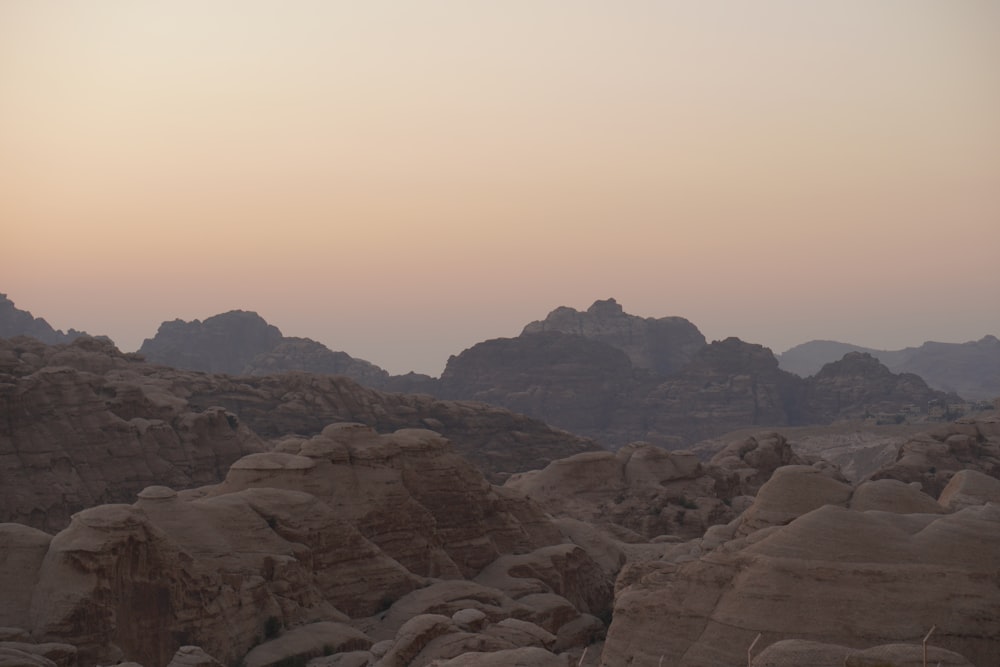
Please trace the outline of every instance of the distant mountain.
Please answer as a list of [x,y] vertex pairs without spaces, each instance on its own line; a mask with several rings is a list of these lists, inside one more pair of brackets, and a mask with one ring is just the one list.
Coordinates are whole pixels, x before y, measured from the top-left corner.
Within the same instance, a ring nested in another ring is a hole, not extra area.
[[388,372],[369,362],[354,358],[344,352],[331,350],[321,343],[305,338],[285,337],[278,328],[266,322],[260,315],[251,311],[234,310],[199,321],[186,322],[180,319],[162,323],[154,338],[145,340],[138,352],[149,361],[181,369],[235,375],[266,375],[294,371],[347,376],[369,387],[383,387],[390,378]]
[[[780,368],[770,349],[733,338],[702,345],[692,353],[696,340],[689,332],[679,337],[669,330],[660,330],[668,340],[657,339],[655,325],[664,320],[646,320],[625,314],[614,300],[596,302],[586,313],[564,308],[556,309],[543,323],[533,322],[518,337],[484,341],[450,359],[439,383],[430,389],[442,398],[479,400],[515,410],[614,447],[640,440],[674,448],[745,426],[775,426],[828,423],[844,419],[926,419],[931,407],[959,400],[943,392],[932,390],[918,376],[894,374],[870,356],[830,365],[819,377],[805,380]],[[649,359],[648,350],[656,350],[659,359],[689,359],[676,370],[663,373],[635,363],[634,357]]]
[[583,312],[567,307],[559,307],[549,313],[545,320],[531,322],[523,328],[522,334],[552,331],[579,335],[589,339],[606,343],[625,352],[634,366],[665,374],[676,372],[692,360],[706,344],[705,338],[695,325],[681,317],[645,318],[625,313],[614,297],[606,300],[595,301],[590,308]]
[[[69,329],[67,333],[54,329],[44,318],[36,318],[28,311],[18,309],[6,294],[0,293],[0,338],[11,338],[22,335],[31,337],[48,344],[68,343],[82,336],[91,336],[85,332]],[[98,338],[109,340],[104,335]]]
[[839,359],[849,352],[869,353],[895,373],[914,373],[921,376],[931,387],[948,392],[953,392],[968,400],[980,401],[1000,397],[1000,341],[994,336],[988,335],[979,340],[959,344],[927,342],[920,346],[891,351],[872,349],[834,341],[816,340],[799,345],[778,356],[779,363],[783,369],[804,377],[817,373],[823,365]]

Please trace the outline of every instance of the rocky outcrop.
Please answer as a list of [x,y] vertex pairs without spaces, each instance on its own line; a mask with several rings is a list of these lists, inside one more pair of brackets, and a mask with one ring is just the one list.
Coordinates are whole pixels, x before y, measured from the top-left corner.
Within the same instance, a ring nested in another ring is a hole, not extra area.
[[933,430],[910,438],[898,448],[895,460],[870,475],[870,479],[894,479],[910,483],[917,483],[930,494],[937,497],[949,483],[955,474],[964,470],[974,471],[993,478],[1000,479],[1000,416],[993,415],[974,418],[964,418],[958,421],[941,425]]
[[157,666],[184,658],[263,666],[327,655],[355,656],[354,664],[423,665],[474,651],[506,651],[532,646],[555,658],[557,652],[579,651],[605,631],[594,613],[606,614],[611,600],[611,579],[583,548],[563,543],[562,534],[534,503],[493,487],[435,432],[411,429],[383,436],[359,424],[334,424],[315,437],[284,440],[278,451],[248,455],[235,462],[222,483],[179,492],[164,486],[146,487],[132,504],[103,505],[76,513],[68,527],[53,537],[16,524],[0,524],[0,583],[10,592],[0,603],[0,620],[27,630],[15,636],[33,646],[56,641],[70,645],[81,665],[127,661]]
[[[27,336],[48,344],[68,343],[80,337],[89,337],[88,333],[70,329],[66,332],[55,329],[43,318],[36,318],[28,311],[18,309],[12,301],[4,294],[0,293],[0,338],[12,338],[20,336]],[[105,337],[99,337],[105,340],[109,340]]]
[[120,354],[110,343],[82,338],[67,346],[47,346],[27,338],[0,340],[0,411],[7,416],[0,424],[0,521],[15,521],[48,530],[65,528],[72,513],[90,506],[127,500],[146,485],[165,484],[180,488],[217,481],[225,474],[229,464],[245,454],[263,450],[265,444],[233,414],[215,406],[193,410],[160,379],[140,376],[134,356]]
[[245,375],[268,375],[293,371],[300,371],[321,374],[343,375],[351,378],[363,385],[376,388],[384,386],[390,378],[389,373],[372,363],[352,357],[345,352],[333,351],[322,344],[307,338],[283,337],[280,342],[268,351],[256,355],[238,372]]
[[[782,468],[764,485],[750,509],[736,521],[711,529],[704,538],[670,548],[663,560],[646,562],[622,572],[618,582],[613,620],[602,656],[602,664],[612,667],[643,663],[696,667],[741,663],[759,633],[758,652],[779,640],[795,639],[860,649],[895,643],[917,645],[934,625],[933,645],[964,656],[972,665],[991,665],[1000,651],[1000,618],[995,614],[1000,594],[990,583],[1000,563],[1000,505],[974,505],[952,513],[908,513],[916,505],[927,507],[928,498],[899,501],[881,490],[860,496],[842,481],[813,467]],[[891,488],[913,494],[920,492],[904,484]],[[755,665],[776,664],[764,661],[760,654]],[[853,664],[866,664],[861,653]]]
[[549,331],[554,331],[582,336],[588,339],[605,343],[626,353],[633,366],[653,371],[658,374],[669,375],[684,367],[707,342],[697,327],[682,317],[645,318],[625,313],[621,305],[612,299],[595,301],[585,312],[567,307],[560,307],[550,312],[544,320],[531,322],[524,327],[521,335]]
[[826,364],[837,360],[850,352],[866,353],[876,358],[895,373],[911,373],[919,375],[933,388],[946,392],[955,393],[968,400],[989,401],[1000,395],[1000,340],[990,334],[979,340],[960,343],[927,342],[920,346],[891,351],[874,349],[831,341],[813,341],[794,347],[778,356],[782,368],[804,377],[815,374]]
[[944,405],[959,398],[930,388],[919,376],[909,373],[895,374],[871,355],[859,352],[850,352],[839,361],[828,364],[804,383],[803,423],[828,423],[837,419],[855,419],[875,416],[881,413],[902,415],[910,411],[911,406],[923,410],[933,403]]
[[79,339],[70,345],[48,346],[28,338],[0,340],[0,406],[7,417],[0,425],[0,521],[17,521],[48,530],[64,529],[72,512],[98,504],[126,501],[147,485],[165,485],[179,489],[220,481],[234,460],[267,447],[259,436],[313,435],[333,421],[360,421],[385,432],[412,427],[437,429],[454,440],[457,449],[488,473],[513,472],[546,465],[550,460],[597,447],[594,443],[505,410],[476,403],[441,401],[426,395],[385,394],[362,387],[343,377],[296,373],[275,376],[235,378],[177,370],[143,363],[134,355],[121,354],[112,345],[93,339]]

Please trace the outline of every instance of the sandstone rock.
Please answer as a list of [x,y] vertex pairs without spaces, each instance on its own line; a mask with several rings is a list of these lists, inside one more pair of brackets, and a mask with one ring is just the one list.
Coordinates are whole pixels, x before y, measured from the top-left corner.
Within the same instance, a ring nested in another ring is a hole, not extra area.
[[52,538],[51,536],[38,530],[18,524],[0,524],[0,591],[3,591],[0,607],[0,626],[14,626],[0,633],[0,641],[20,641],[22,631],[16,627],[25,623],[30,608],[32,595],[39,579],[39,571]]
[[368,649],[373,642],[361,632],[345,624],[332,622],[318,622],[290,629],[274,639],[265,642],[253,648],[244,658],[244,666],[249,667],[273,667],[284,664],[292,660],[301,660],[322,656],[328,654],[364,650]]
[[[934,499],[913,486],[896,480],[884,479],[876,481],[868,481],[861,484],[856,488],[849,504],[851,508],[859,511],[876,510],[906,514],[915,513],[938,513],[942,512],[941,506]],[[1000,487],[1000,480],[996,483]]]
[[[781,640],[770,645],[754,657],[751,667],[783,667],[791,665],[819,667],[924,667],[922,646],[911,644],[892,644],[860,649],[805,640]],[[973,667],[965,658],[953,652],[933,646],[927,646],[927,664],[960,667]]]
[[75,647],[66,644],[53,642],[40,643],[0,642],[0,665],[7,667],[13,667],[17,665],[53,665],[57,667],[77,667],[77,651]]
[[542,649],[533,647],[527,647],[487,653],[469,652],[448,660],[431,662],[431,667],[568,667],[569,663],[565,657],[555,655]]
[[684,452],[670,452],[645,443],[633,443],[613,454],[609,452],[586,453],[554,461],[542,470],[511,476],[504,487],[517,490],[539,503],[551,514],[595,523],[610,529],[609,523],[633,531],[647,539],[662,534],[701,535],[709,524],[729,521],[735,515],[726,503],[740,487],[735,475],[720,469],[705,469],[694,455]]
[[[0,520],[14,521],[53,531],[67,526],[71,512],[101,503],[130,500],[141,488],[158,483],[180,488],[219,480],[230,463],[242,455],[263,449],[263,443],[231,414],[217,407],[191,412],[180,399],[175,404],[156,403],[143,392],[144,377],[134,370],[143,365],[119,355],[109,346],[82,339],[67,347],[34,346],[38,368],[8,384],[0,383],[0,409],[10,416],[0,427],[0,476],[9,481],[0,486]],[[65,363],[101,370],[102,376],[70,366],[47,365],[61,354]],[[17,344],[7,348],[23,360],[29,346]]]
[[960,470],[971,470],[996,478],[1000,478],[1000,437],[990,436],[990,418],[962,420],[942,425],[931,431],[912,437],[899,447],[895,461],[872,474],[871,479],[896,479],[907,483],[918,482],[928,494],[938,497],[952,476]]
[[746,535],[762,528],[783,525],[802,515],[828,504],[846,505],[853,493],[852,487],[845,482],[825,474],[821,470],[811,466],[793,465],[777,469],[772,476],[760,489],[752,505],[741,517],[737,533]]
[[222,664],[209,655],[202,648],[195,646],[181,646],[174,655],[167,667],[222,667]]
[[568,599],[578,611],[600,615],[609,610],[612,596],[612,582],[605,572],[590,557],[584,549],[572,544],[560,544],[539,549],[524,555],[503,555],[481,571],[476,578],[477,582],[503,591],[516,600],[534,593],[555,593]]
[[[721,546],[706,557],[650,572],[619,592],[602,660],[608,667],[659,660],[680,667],[738,664],[757,633],[784,639],[797,638],[856,647],[903,642],[918,642],[935,624],[934,644],[968,657],[972,664],[989,665],[1000,649],[1000,619],[990,611],[999,603],[996,590],[981,583],[1000,567],[1000,505],[974,506],[952,514],[897,514],[871,511],[860,512],[829,504],[802,515],[786,525],[773,527]],[[662,618],[672,618],[670,632],[662,632]]]
[[950,510],[955,510],[991,502],[1000,503],[1000,480],[974,470],[965,469],[956,472],[942,492],[938,500],[941,505]]
[[456,627],[448,617],[434,614],[421,614],[410,619],[400,627],[392,647],[381,659],[378,663],[379,667],[409,667],[429,642],[436,638],[457,631]]

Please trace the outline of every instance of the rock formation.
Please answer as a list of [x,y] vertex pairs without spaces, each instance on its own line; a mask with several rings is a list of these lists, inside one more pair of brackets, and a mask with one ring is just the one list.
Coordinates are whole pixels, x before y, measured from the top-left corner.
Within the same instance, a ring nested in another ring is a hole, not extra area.
[[343,377],[295,373],[273,376],[236,378],[171,369],[144,363],[135,355],[121,354],[111,344],[93,339],[80,339],[69,345],[47,346],[27,337],[0,341],[0,405],[7,417],[0,425],[0,521],[17,521],[48,530],[65,528],[72,513],[97,504],[126,501],[145,486],[161,484],[180,489],[221,480],[231,463],[243,455],[266,449],[260,436],[314,435],[332,421],[358,421],[386,432],[409,427],[432,428],[455,440],[457,449],[490,475],[541,467],[553,459],[596,448],[596,444],[509,411],[476,403],[441,401],[426,395],[385,394],[360,386]]
[[0,425],[0,521],[16,521],[48,530],[64,528],[73,512],[93,505],[125,501],[145,486],[160,483],[182,488],[219,480],[233,461],[248,453],[264,450],[264,443],[232,414],[218,407],[191,410],[163,379],[142,376],[135,368],[143,367],[130,355],[122,355],[109,343],[83,337],[70,344],[50,347],[24,337],[0,341],[0,411],[7,417]]
[[838,361],[827,364],[817,373],[804,382],[803,423],[828,423],[836,419],[864,418],[883,413],[903,416],[912,407],[924,408],[935,402],[943,404],[958,400],[958,396],[950,396],[929,388],[922,378],[911,373],[895,374],[870,354],[852,351]]
[[277,451],[249,455],[236,461],[222,483],[179,492],[161,485],[143,489],[134,503],[103,505],[76,513],[68,527],[54,536],[17,524],[0,524],[0,622],[27,647],[69,645],[75,664],[106,664],[126,660],[152,666],[209,656],[225,665],[240,662],[258,667],[331,654],[350,656],[354,664],[423,665],[473,652],[504,652],[533,647],[552,660],[565,651],[580,651],[603,634],[611,601],[612,579],[582,548],[566,542],[554,523],[527,499],[493,487],[435,432],[411,429],[383,436],[360,424],[333,424],[312,438],[285,439]]
[[345,352],[333,351],[320,343],[306,338],[284,337],[280,342],[268,351],[257,354],[246,363],[239,373],[246,375],[268,375],[293,371],[302,371],[321,374],[344,375],[365,386],[377,388],[384,386],[390,378],[389,373],[372,363],[352,357]]
[[[712,527],[703,538],[671,546],[662,558],[624,569],[618,580],[613,620],[602,655],[602,665],[667,664],[683,667],[741,664],[757,635],[761,635],[757,665],[783,664],[765,661],[771,643],[792,639],[871,650],[870,657],[881,655],[872,647],[896,643],[909,644],[910,654],[932,626],[936,626],[933,645],[964,656],[973,666],[993,665],[1000,652],[1000,591],[991,583],[1000,564],[1000,504],[982,503],[951,513],[913,487],[886,479],[873,484],[893,486],[866,491],[855,489],[813,465],[780,468],[761,489],[752,506],[729,525]],[[830,661],[807,664],[844,664],[845,652]],[[957,657],[950,664],[967,664]],[[872,664],[858,660],[846,664]]]
[[828,366],[823,372],[805,380],[780,369],[769,349],[732,338],[703,345],[686,365],[668,377],[634,367],[622,351],[608,344],[573,334],[548,331],[483,342],[450,359],[436,391],[441,397],[482,400],[536,417],[556,426],[590,437],[611,448],[633,441],[646,441],[673,449],[744,427],[816,424],[886,414],[901,420],[927,419],[929,406],[946,403],[957,398],[931,389],[916,375],[894,375],[871,357],[853,355]]
[[560,307],[550,312],[544,320],[531,322],[523,328],[522,335],[546,331],[555,331],[583,336],[588,339],[606,343],[625,352],[634,367],[653,371],[661,375],[669,375],[683,368],[707,342],[695,325],[680,317],[644,318],[626,313],[616,300],[612,298],[595,302],[584,312],[568,307]]
[[871,474],[870,479],[891,479],[918,483],[929,493],[937,497],[957,472],[965,470],[978,472],[991,477],[1000,479],[1000,415],[993,414],[976,418],[964,418],[955,422],[941,425],[929,432],[912,437],[899,447],[894,461]]

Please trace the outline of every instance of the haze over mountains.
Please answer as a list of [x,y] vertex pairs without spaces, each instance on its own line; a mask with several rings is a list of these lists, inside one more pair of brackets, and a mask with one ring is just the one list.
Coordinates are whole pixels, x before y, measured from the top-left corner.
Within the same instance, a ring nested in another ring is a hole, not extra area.
[[1000,339],[992,335],[986,335],[980,340],[957,344],[953,343],[927,342],[920,346],[891,351],[873,349],[832,341],[811,341],[794,347],[777,356],[780,366],[801,376],[813,375],[827,363],[839,359],[849,352],[863,352],[876,358],[897,374],[907,372],[919,375],[935,388],[956,393],[969,400],[988,400],[1000,394]]

